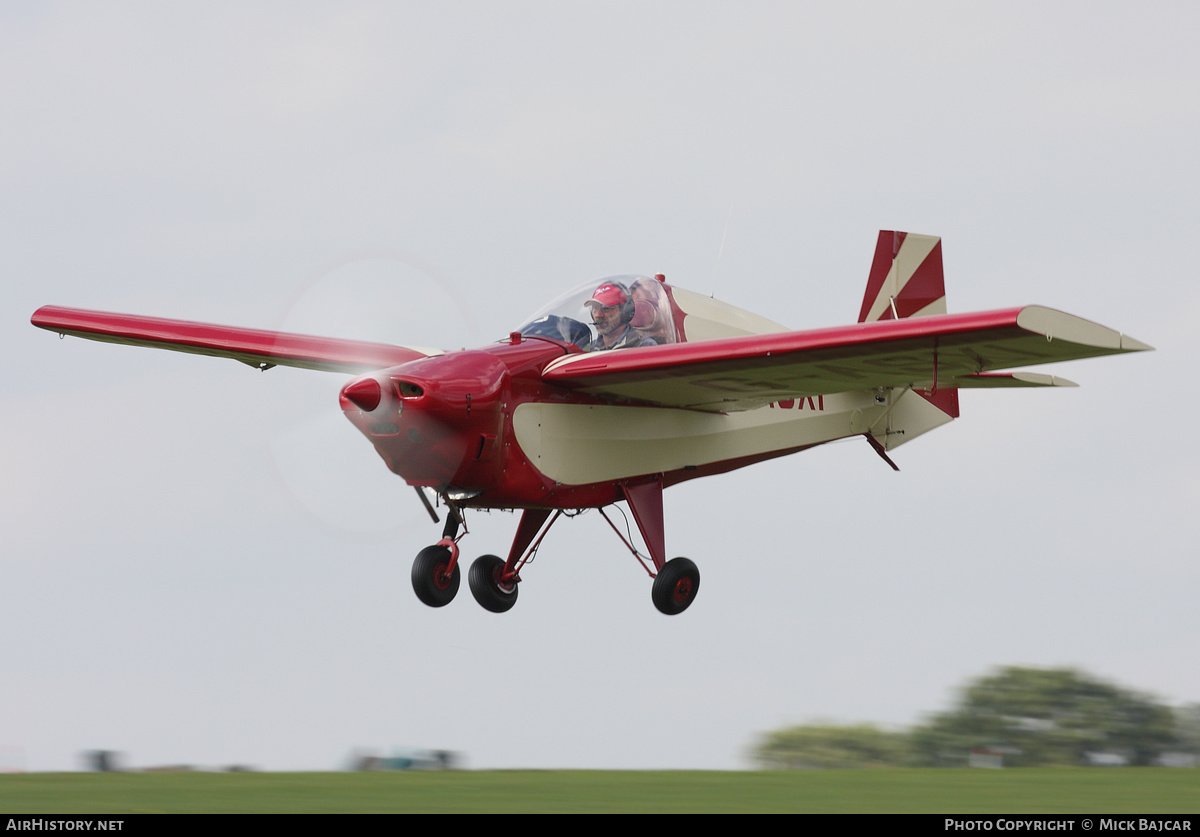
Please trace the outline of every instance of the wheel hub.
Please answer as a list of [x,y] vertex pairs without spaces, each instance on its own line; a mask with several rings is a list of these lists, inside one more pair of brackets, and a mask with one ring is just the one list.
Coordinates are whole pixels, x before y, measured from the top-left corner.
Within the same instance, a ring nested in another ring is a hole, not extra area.
[[691,579],[686,577],[679,580],[675,586],[673,595],[675,603],[681,603],[685,601],[691,596],[692,590],[692,586]]
[[433,577],[433,582],[436,588],[440,590],[445,590],[450,586],[451,580],[451,576],[447,571],[448,563],[440,563],[434,568]]

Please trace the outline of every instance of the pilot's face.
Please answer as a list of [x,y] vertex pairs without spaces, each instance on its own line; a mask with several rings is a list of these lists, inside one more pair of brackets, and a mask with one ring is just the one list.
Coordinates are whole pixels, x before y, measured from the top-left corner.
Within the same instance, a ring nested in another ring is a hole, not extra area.
[[614,305],[605,307],[593,306],[592,316],[598,332],[602,335],[609,335],[615,332],[621,326],[620,305]]

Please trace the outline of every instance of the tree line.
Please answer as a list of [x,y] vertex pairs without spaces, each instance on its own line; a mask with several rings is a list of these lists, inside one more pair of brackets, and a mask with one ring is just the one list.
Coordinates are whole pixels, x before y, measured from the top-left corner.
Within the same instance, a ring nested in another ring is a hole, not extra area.
[[871,725],[807,724],[764,734],[750,754],[763,769],[789,769],[989,765],[998,766],[1197,764],[1200,757],[1200,703],[1173,709],[1144,694],[1124,688],[1071,668],[1006,667],[967,683],[953,709],[933,716],[925,723],[905,731],[890,731]]

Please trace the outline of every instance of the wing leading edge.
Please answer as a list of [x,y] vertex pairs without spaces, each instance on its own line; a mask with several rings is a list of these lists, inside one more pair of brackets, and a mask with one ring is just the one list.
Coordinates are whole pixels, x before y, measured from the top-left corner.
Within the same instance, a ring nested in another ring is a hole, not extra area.
[[43,306],[32,315],[31,322],[35,326],[59,333],[92,340],[230,358],[263,370],[278,365],[355,374],[393,366],[441,352],[384,344],[200,323],[180,320],[49,306]]
[[[969,314],[945,314],[807,331],[796,331],[564,357],[549,365],[542,375],[545,381],[574,390],[664,406],[714,411],[736,411],[756,408],[777,400],[886,387],[910,387],[923,390],[1022,384],[1019,379],[991,378],[983,373],[1023,366],[1146,350],[1152,347],[1098,324],[1049,308],[1032,306]],[[1028,376],[1042,383],[1049,376]]]

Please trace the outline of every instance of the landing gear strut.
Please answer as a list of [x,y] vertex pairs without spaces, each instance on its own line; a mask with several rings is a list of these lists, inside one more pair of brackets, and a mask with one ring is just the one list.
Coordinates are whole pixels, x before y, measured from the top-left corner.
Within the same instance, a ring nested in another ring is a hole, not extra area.
[[531,560],[542,540],[561,513],[543,509],[528,509],[523,512],[507,561],[491,554],[482,556],[473,563],[468,574],[469,585],[476,601],[489,612],[502,613],[512,608],[518,597],[519,572],[523,566]]
[[[648,482],[622,484],[622,489],[655,567],[652,600],[659,611],[667,615],[677,615],[689,607],[699,590],[699,571],[690,559],[680,557],[666,561],[662,498],[663,483],[660,479]],[[641,560],[636,550],[626,541],[631,550]],[[613,526],[619,537],[625,540],[618,530]]]
[[459,552],[456,541],[461,519],[456,507],[450,506],[441,541],[420,551],[414,560],[411,577],[414,590],[419,600],[431,607],[442,607],[450,603],[456,595],[460,586],[461,574],[458,565]]

